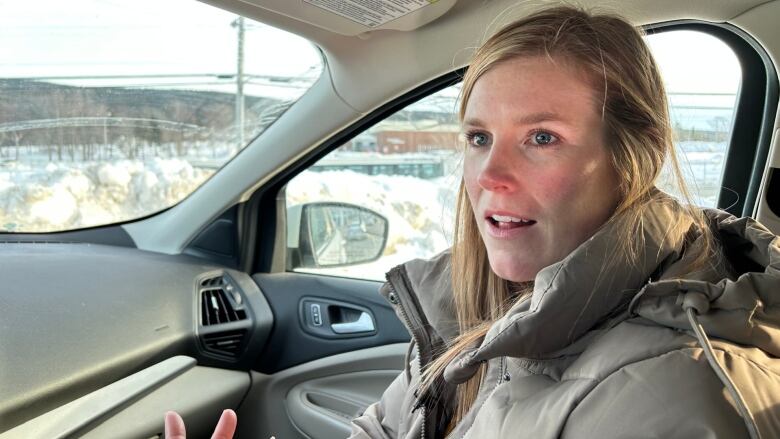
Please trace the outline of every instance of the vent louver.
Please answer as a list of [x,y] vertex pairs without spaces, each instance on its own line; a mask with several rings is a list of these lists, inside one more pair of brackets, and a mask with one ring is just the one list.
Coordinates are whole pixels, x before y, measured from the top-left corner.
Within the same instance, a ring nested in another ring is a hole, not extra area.
[[243,340],[246,334],[246,330],[235,330],[231,331],[227,331],[211,334],[203,335],[203,342],[206,349],[212,352],[236,358],[241,351]]
[[234,361],[240,358],[247,347],[247,340],[253,326],[244,297],[243,293],[232,278],[224,272],[217,276],[211,276],[202,280],[198,286],[200,302],[200,315],[201,323],[199,332],[200,346],[202,351],[222,360]]
[[201,325],[207,326],[233,322],[247,319],[246,310],[236,308],[242,301],[240,293],[222,276],[206,279],[201,282]]

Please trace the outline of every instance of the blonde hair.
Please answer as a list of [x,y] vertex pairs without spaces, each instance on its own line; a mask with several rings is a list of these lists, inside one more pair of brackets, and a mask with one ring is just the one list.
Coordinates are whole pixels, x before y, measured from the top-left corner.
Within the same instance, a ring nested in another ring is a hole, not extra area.
[[[561,6],[543,10],[506,26],[486,41],[476,52],[463,78],[459,115],[462,121],[474,84],[483,74],[500,63],[519,57],[545,56],[584,71],[602,101],[598,103],[609,142],[607,146],[614,171],[619,179],[619,202],[609,221],[615,221],[619,234],[615,239],[617,248],[611,261],[622,259],[634,264],[642,235],[642,214],[651,202],[666,202],[676,214],[668,231],[672,236],[680,236],[694,223],[704,236],[705,247],[691,267],[702,266],[711,253],[712,237],[701,210],[690,205],[677,203],[655,188],[665,160],[669,159],[677,190],[687,202],[689,198],[676,157],[663,82],[655,62],[638,29],[621,17],[610,14],[591,14],[575,7]],[[481,340],[492,323],[503,316],[511,306],[529,296],[534,288],[532,284],[514,286],[492,272],[473,211],[461,180],[457,201],[452,258],[452,278],[453,298],[461,335],[424,370],[421,389],[425,395],[441,379],[445,368],[460,352]],[[475,399],[486,369],[484,363],[477,374],[457,388],[457,408],[449,425],[453,426],[463,418]]]

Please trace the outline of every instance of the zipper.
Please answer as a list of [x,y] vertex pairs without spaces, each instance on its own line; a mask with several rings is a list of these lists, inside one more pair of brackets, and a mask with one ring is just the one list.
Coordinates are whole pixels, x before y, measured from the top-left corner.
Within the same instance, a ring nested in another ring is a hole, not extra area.
[[499,364],[499,374],[498,372],[499,377],[497,381],[496,387],[501,384],[505,381],[509,381],[508,376],[508,368],[507,359],[505,356],[501,356]]
[[421,410],[422,421],[421,428],[421,439],[425,439],[426,437],[426,407],[422,407]]
[[[387,284],[389,288],[387,299],[393,306],[397,307],[401,316],[413,339],[418,360],[418,376],[422,377],[422,371],[424,367],[430,360],[432,345],[431,337],[425,328],[431,326],[420,312],[421,308],[417,299],[412,293],[404,266],[397,266],[387,273]],[[506,357],[501,357],[498,366],[498,377],[493,388],[488,391],[488,398],[504,381],[509,381],[508,373],[508,363]],[[414,406],[419,407],[422,418],[421,431],[421,439],[426,439],[428,415],[428,409],[425,404],[419,405],[419,396],[415,393],[416,400]],[[416,315],[410,315],[407,311],[407,306],[417,311]],[[424,351],[420,348],[424,342],[428,349]]]
[[[426,322],[416,318],[414,322],[406,310],[405,302],[408,303],[416,309],[420,309],[419,305],[409,291],[408,283],[405,275],[403,265],[390,270],[387,275],[388,285],[390,290],[387,297],[388,301],[399,309],[399,313],[402,317],[412,337],[417,355],[419,368],[418,372],[418,376],[422,377],[422,371],[424,366],[429,360],[427,357],[428,352],[424,352],[427,356],[423,357],[423,352],[420,346],[422,342],[425,342],[427,347],[431,344],[430,337],[424,329]],[[421,430],[421,439],[426,439],[427,408],[424,405],[420,407],[422,419]]]
[[[484,390],[488,392],[483,401],[483,405],[495,392],[501,384],[507,381],[510,381],[508,371],[508,364],[507,357],[501,357],[499,361],[498,368],[498,378],[495,382],[495,385],[489,390]],[[473,426],[473,419],[471,424],[458,438],[463,439],[470,431]],[[483,408],[480,406],[479,408],[475,407],[472,407],[471,410],[480,410]],[[454,433],[458,430],[457,426],[450,436],[450,437],[454,437]],[[476,398],[479,399],[479,396]]]

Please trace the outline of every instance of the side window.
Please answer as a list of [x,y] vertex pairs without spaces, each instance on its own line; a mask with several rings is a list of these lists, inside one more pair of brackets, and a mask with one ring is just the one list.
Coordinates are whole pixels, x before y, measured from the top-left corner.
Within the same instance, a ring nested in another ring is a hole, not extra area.
[[[669,106],[678,159],[694,204],[708,207],[716,207],[721,189],[723,171],[731,134],[739,88],[742,78],[741,67],[735,54],[723,41],[704,32],[682,30],[657,33],[646,38],[663,76],[669,100]],[[675,193],[667,170],[662,176],[659,187],[670,192]]]
[[310,224],[308,237],[314,258],[298,258],[293,250],[291,265],[295,271],[313,272],[383,281],[385,272],[393,266],[414,258],[431,257],[449,246],[455,198],[460,180],[459,128],[455,117],[459,84],[442,90],[411,105],[375,125],[332,152],[290,181],[285,189],[288,212],[288,241],[294,249],[304,244],[298,235],[302,205],[315,202],[344,203],[367,208],[383,216],[388,222],[388,236],[383,254],[371,262],[355,265],[344,266],[357,253],[370,252],[376,234],[372,234],[373,219],[359,219],[359,214],[346,215],[346,210],[337,205],[324,205],[303,215]]
[[[459,85],[455,85],[425,98],[390,116],[332,152],[289,182],[286,189],[286,201],[288,209],[288,245],[293,249],[288,256],[288,266],[295,271],[309,272],[383,281],[385,272],[393,266],[414,258],[428,258],[447,248],[450,244],[455,201],[461,175],[461,157],[456,114]],[[660,68],[666,85],[678,159],[694,204],[713,207],[717,205],[741,78],[740,65],[733,51],[719,39],[702,32],[682,30],[659,33],[646,37]],[[368,263],[348,265],[352,260],[371,259],[373,249],[380,247],[383,223],[365,212],[351,209],[341,203],[367,208],[378,213],[387,221],[388,237],[383,253]],[[676,193],[667,168],[658,182],[662,189]],[[306,226],[307,236],[300,236],[300,225]],[[309,248],[304,257],[294,249]],[[309,205],[308,213],[300,207]]]

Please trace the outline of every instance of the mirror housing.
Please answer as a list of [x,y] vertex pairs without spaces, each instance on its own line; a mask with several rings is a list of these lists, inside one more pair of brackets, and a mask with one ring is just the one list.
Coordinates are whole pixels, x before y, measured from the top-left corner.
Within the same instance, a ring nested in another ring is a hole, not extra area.
[[355,265],[375,261],[381,256],[387,243],[389,224],[386,218],[380,214],[363,207],[346,203],[332,202],[316,202],[287,207],[287,269],[302,268],[325,268]]

